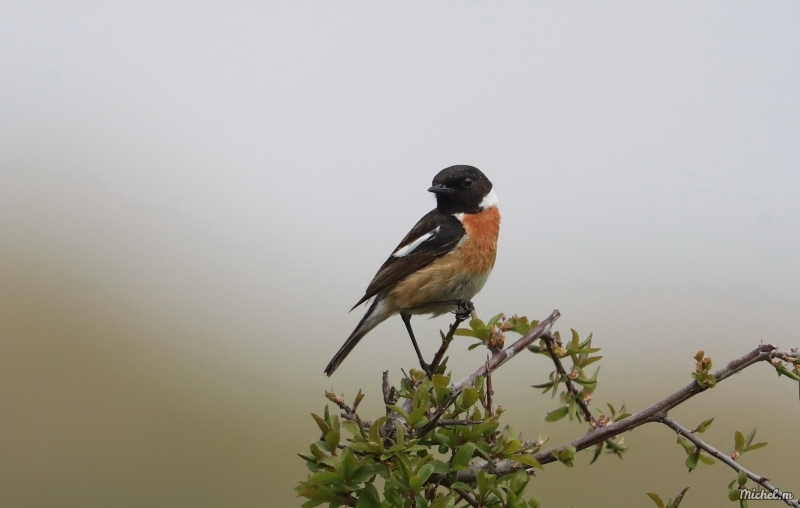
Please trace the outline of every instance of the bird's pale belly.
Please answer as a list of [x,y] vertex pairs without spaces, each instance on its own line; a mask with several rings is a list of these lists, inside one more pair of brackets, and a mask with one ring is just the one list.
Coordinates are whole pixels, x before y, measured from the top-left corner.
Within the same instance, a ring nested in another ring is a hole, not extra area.
[[[488,248],[483,254],[477,270],[465,270],[466,264],[461,261],[466,249],[461,247],[403,280],[386,293],[386,299],[390,306],[410,314],[428,314],[439,315],[452,311],[454,306],[443,302],[458,300],[470,301],[482,288],[487,280],[493,266],[496,251]],[[474,256],[474,252],[469,253]]]

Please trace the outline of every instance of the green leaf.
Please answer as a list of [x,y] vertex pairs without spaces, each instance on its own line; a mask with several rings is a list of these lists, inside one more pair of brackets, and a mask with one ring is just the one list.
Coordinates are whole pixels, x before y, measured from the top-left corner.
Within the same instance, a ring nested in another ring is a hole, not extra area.
[[356,469],[351,478],[352,483],[358,485],[370,480],[379,474],[382,476],[387,476],[387,467],[381,464],[368,463],[360,466]]
[[507,458],[526,465],[532,467],[543,469],[543,467],[536,459],[533,455],[525,454],[514,454],[507,457]]
[[747,482],[748,479],[746,474],[744,470],[740,470],[738,476],[737,481],[740,486],[744,486]]
[[478,490],[481,498],[485,498],[489,492],[494,483],[496,476],[488,473],[486,471],[482,470],[478,472],[477,479],[477,484]]
[[690,454],[687,458],[685,464],[689,471],[690,472],[696,468],[699,460],[700,454],[699,448],[695,453]]
[[467,409],[476,403],[479,399],[479,393],[472,386],[468,386],[463,389],[461,396],[461,400],[460,407]]
[[380,508],[380,497],[376,487],[372,484],[367,484],[364,488],[357,491],[357,499],[356,508]]
[[341,423],[343,428],[353,435],[357,440],[361,440],[362,438],[361,432],[360,428],[356,422],[346,420]]
[[598,459],[601,454],[603,447],[602,443],[595,446],[595,452],[594,452],[592,460],[590,461],[590,465],[594,463]]
[[435,374],[432,379],[433,387],[436,388],[445,388],[449,387],[450,382],[450,378],[444,375],[439,374]]
[[354,400],[353,409],[354,413],[357,409],[360,403],[363,399],[365,395],[363,394],[361,390],[360,389],[357,395]]
[[711,425],[714,419],[713,417],[700,423],[692,432],[700,433],[704,433]]
[[627,413],[627,412],[619,415],[612,421],[616,422],[621,421],[631,416],[631,413]]
[[669,506],[669,508],[678,508],[684,497],[686,493],[689,489],[689,487],[685,487],[678,495],[675,499]]
[[327,485],[344,484],[344,477],[342,474],[330,471],[324,471],[313,474],[309,477],[308,482],[314,484],[323,485]]
[[462,482],[457,481],[451,484],[451,489],[460,489],[470,493],[473,491],[473,487],[463,482]]
[[470,320],[468,324],[472,329],[481,328],[485,328],[487,327],[485,323],[483,321],[476,317],[474,317],[474,318]]
[[450,495],[443,497],[438,500],[432,504],[429,508],[454,508],[455,502],[455,498]]
[[[327,434],[331,430],[330,428],[323,418],[318,415],[314,413],[310,414],[314,419],[318,425],[323,434]],[[326,408],[327,410],[327,405]]]
[[563,406],[547,414],[544,421],[550,422],[554,422],[559,420],[563,418],[567,415],[569,409],[567,406]]
[[715,464],[715,460],[709,456],[702,453],[699,456],[699,461],[707,465],[711,465]]
[[746,452],[761,448],[767,445],[769,443],[765,442],[761,442],[744,448],[743,452]]
[[685,439],[681,436],[678,436],[677,441],[677,443],[681,445],[686,451],[686,452],[690,454],[695,452],[696,447],[690,443]]
[[735,434],[735,451],[742,452],[744,448],[745,440],[744,436],[740,431],[736,431]]
[[779,376],[782,374],[796,381],[800,381],[800,376],[796,374],[780,364],[776,364],[775,367],[778,372]]
[[490,328],[495,325],[504,317],[504,313],[500,313],[490,319],[486,326]]
[[745,441],[744,448],[746,448],[751,445],[757,430],[757,428],[753,428],[746,438]]
[[551,451],[554,457],[555,457],[566,466],[570,468],[574,466],[573,460],[576,452],[576,447],[569,445],[565,447],[560,451],[555,450]]
[[470,461],[474,454],[476,448],[474,443],[466,443],[460,447],[453,458],[452,463],[452,470],[457,471],[467,469]]
[[335,454],[337,448],[340,440],[340,431],[330,430],[325,437],[325,442],[327,446],[329,451]]
[[529,481],[530,477],[524,470],[519,470],[512,475],[510,480],[509,489],[517,496],[521,496],[525,488]]
[[658,508],[666,508],[663,501],[661,499],[657,494],[648,492],[647,495],[651,498]]
[[450,472],[450,466],[446,463],[440,460],[434,459],[428,463],[433,469],[433,474],[446,474]]
[[584,368],[598,361],[604,357],[600,356],[595,356],[597,357],[592,357],[585,360],[581,362],[581,368]]
[[474,331],[469,329],[463,328],[458,328],[454,333],[455,336],[463,336],[476,337],[476,335]]
[[398,405],[387,405],[388,408],[401,416],[407,421],[409,420],[409,415],[403,408]]

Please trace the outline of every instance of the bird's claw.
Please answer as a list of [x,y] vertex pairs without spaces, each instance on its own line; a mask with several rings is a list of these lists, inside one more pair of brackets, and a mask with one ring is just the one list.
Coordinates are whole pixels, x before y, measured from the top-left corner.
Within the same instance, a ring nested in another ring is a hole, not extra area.
[[456,318],[463,321],[469,318],[474,310],[474,304],[470,301],[456,300],[456,309],[454,312]]

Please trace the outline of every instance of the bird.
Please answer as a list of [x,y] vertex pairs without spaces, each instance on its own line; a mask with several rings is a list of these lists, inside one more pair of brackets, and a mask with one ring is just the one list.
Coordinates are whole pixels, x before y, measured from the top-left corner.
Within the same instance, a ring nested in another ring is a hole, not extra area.
[[461,314],[473,309],[471,300],[484,286],[495,264],[501,218],[498,206],[498,199],[491,182],[478,168],[467,165],[454,165],[442,170],[434,177],[429,191],[436,196],[436,207],[421,218],[394,250],[377,272],[362,297],[350,311],[372,298],[372,302],[363,317],[324,370],[329,378],[364,336],[389,317],[399,314],[405,325],[423,369],[430,375],[430,371],[421,354],[410,324],[411,315],[428,314],[434,317],[451,311],[455,305]]

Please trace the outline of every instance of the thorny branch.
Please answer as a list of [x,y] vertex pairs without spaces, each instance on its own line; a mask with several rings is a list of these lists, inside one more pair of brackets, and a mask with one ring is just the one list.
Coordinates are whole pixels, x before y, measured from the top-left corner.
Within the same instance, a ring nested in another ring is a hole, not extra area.
[[554,322],[561,316],[559,310],[554,310],[551,315],[529,331],[511,345],[504,349],[495,351],[494,355],[479,368],[471,374],[452,387],[450,399],[439,411],[430,418],[429,422],[417,431],[417,435],[421,437],[437,426],[437,423],[446,411],[448,407],[454,403],[464,387],[473,385],[478,377],[494,371],[542,336],[549,332]]
[[[450,425],[467,425],[480,422],[465,420],[441,420],[447,408],[453,404],[464,387],[473,385],[478,377],[489,375],[538,339],[543,339],[559,375],[565,378],[567,389],[574,395],[586,421],[590,422],[592,431],[572,441],[532,455],[542,465],[558,461],[558,455],[570,446],[577,451],[589,448],[647,423],[661,423],[671,428],[697,446],[736,471],[744,471],[748,478],[771,491],[777,490],[767,478],[746,469],[702,440],[668,416],[670,410],[707,389],[696,381],[648,407],[622,420],[601,426],[591,413],[586,401],[576,395],[580,392],[575,387],[555,351],[553,338],[550,334],[551,327],[560,316],[560,311],[554,310],[552,314],[507,348],[495,351],[492,357],[472,373],[451,387],[451,398],[415,434],[420,437],[439,426]],[[761,344],[757,348],[734,360],[714,373],[715,382],[718,383],[754,364],[764,361],[772,363],[778,359],[793,363],[800,355],[796,348],[789,352],[779,351],[775,345]],[[499,475],[506,475],[529,467],[514,460],[475,461],[468,469],[458,471],[456,481],[468,483],[475,483],[478,472],[482,470]],[[359,420],[354,410],[345,404],[340,398],[333,395],[330,399],[339,406],[345,419],[356,421],[366,430],[371,423]],[[436,355],[433,364],[438,366],[461,320],[457,318]],[[396,391],[388,382],[388,371],[383,376],[383,393],[386,404],[393,404],[398,400]],[[456,493],[471,506],[478,507],[478,502],[465,491],[455,489]],[[434,474],[428,481],[445,485],[453,482],[446,477]],[[784,500],[789,506],[800,508],[800,500]],[[391,417],[400,417],[393,413]]]
[[[667,417],[668,411],[707,389],[694,381],[687,386],[645,409],[624,419],[596,429],[572,441],[546,451],[533,455],[542,465],[559,460],[553,452],[559,453],[570,446],[579,451],[590,447],[647,423],[656,422],[667,424],[663,419]],[[789,353],[779,351],[775,345],[763,344],[743,356],[732,361],[714,373],[716,384],[754,364],[763,361],[771,361],[776,358],[792,361],[799,356],[795,350]],[[486,470],[494,474],[505,475],[527,467],[511,460],[500,460],[490,464],[486,461],[479,461],[471,465],[469,469],[461,471],[457,474],[457,481],[468,483],[474,481],[479,470]],[[751,479],[764,477],[751,473],[752,477],[748,475]],[[790,506],[800,507],[795,499]],[[721,460],[738,471],[737,467],[732,466],[728,461]]]
[[[694,445],[710,454],[710,455],[719,460],[738,472],[744,471],[748,478],[761,486],[770,492],[781,491],[769,483],[769,478],[755,474],[734,461],[731,457],[722,453],[718,450],[697,437],[695,434],[667,416],[665,415],[657,417],[656,421],[660,422],[676,431],[680,435],[691,441]],[[794,500],[783,499],[788,505],[796,508],[800,508],[800,501]]]

